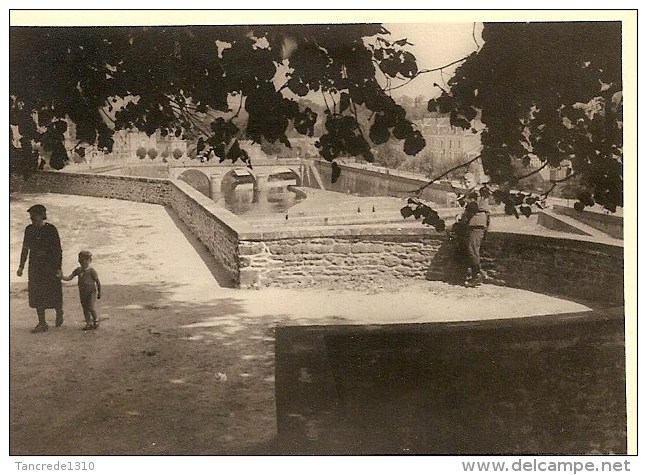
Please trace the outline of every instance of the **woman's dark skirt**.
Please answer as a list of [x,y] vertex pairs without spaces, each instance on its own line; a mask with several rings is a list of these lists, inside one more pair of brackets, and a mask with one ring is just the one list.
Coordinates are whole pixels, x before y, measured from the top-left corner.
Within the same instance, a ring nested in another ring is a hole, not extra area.
[[56,274],[56,270],[39,268],[36,266],[29,266],[28,286],[29,304],[31,308],[36,308],[53,309],[62,308],[62,282]]

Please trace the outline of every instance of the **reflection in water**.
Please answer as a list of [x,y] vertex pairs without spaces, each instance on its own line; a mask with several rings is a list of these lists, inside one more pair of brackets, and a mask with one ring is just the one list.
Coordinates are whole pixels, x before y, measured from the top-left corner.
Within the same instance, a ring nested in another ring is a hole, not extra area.
[[219,202],[227,209],[239,216],[252,217],[262,217],[271,214],[278,214],[283,213],[291,207],[300,202],[302,198],[287,188],[290,185],[296,185],[296,179],[284,180],[267,181],[267,190],[254,193],[253,183],[242,183],[230,185],[223,182],[222,191],[222,198]]

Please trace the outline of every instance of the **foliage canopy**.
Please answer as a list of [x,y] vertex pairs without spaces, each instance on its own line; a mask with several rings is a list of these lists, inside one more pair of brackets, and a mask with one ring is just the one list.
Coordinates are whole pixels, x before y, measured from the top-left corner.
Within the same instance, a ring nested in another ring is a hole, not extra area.
[[[111,150],[113,131],[133,127],[151,134],[157,130],[164,136],[172,133],[180,137],[198,136],[198,151],[212,152],[222,160],[241,160],[249,164],[249,158],[238,142],[239,138],[290,145],[286,132],[290,123],[302,135],[313,136],[317,114],[309,107],[301,108],[296,100],[313,93],[320,94],[326,104],[323,133],[318,137],[317,146],[322,157],[330,161],[342,155],[360,156],[371,161],[371,143],[385,143],[392,135],[402,141],[407,154],[416,154],[424,147],[425,141],[404,112],[386,92],[376,77],[410,79],[418,73],[416,63],[406,40],[391,40],[387,30],[376,24],[344,25],[199,26],[183,27],[81,28],[37,28],[15,27],[10,29],[10,122],[12,126],[11,162],[13,171],[27,173],[35,168],[37,161],[36,143],[51,153],[50,165],[62,169],[67,158],[63,140],[67,117],[76,124],[76,135],[80,141]],[[235,120],[243,108],[248,117],[244,128]],[[371,119],[367,122],[359,120],[362,115]]]
[[485,44],[461,64],[439,97],[429,102],[429,109],[451,114],[452,125],[469,128],[477,118],[486,126],[481,138],[483,147],[481,155],[485,171],[495,183],[516,185],[514,161],[528,162],[533,154],[551,166],[558,166],[568,160],[571,164],[573,177],[578,176],[587,191],[581,194],[580,201],[588,206],[596,202],[613,211],[623,204],[623,142],[621,40],[621,22],[538,23],[485,23],[482,35]]

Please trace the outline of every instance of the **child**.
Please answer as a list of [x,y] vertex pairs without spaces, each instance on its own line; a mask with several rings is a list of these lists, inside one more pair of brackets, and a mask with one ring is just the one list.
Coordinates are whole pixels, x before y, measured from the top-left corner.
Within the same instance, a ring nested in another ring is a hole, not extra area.
[[78,255],[78,260],[80,267],[75,268],[70,276],[61,276],[62,280],[69,281],[78,275],[78,284],[80,299],[84,314],[86,325],[84,331],[98,328],[99,324],[97,314],[94,308],[95,300],[101,298],[101,285],[96,271],[89,266],[92,261],[92,254],[88,251],[81,251]]

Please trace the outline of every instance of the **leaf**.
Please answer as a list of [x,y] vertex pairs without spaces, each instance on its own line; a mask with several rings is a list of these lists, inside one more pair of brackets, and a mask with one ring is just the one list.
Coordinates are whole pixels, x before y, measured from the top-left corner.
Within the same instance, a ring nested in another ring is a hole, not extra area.
[[409,52],[404,52],[401,59],[402,63],[399,71],[401,75],[407,78],[411,78],[415,77],[418,73],[418,68],[415,56]]
[[393,133],[394,137],[400,140],[406,139],[408,137],[413,133],[413,127],[411,123],[405,119],[398,121],[393,129]]
[[399,210],[401,214],[405,219],[413,215],[413,211],[411,207],[407,206],[405,206]]
[[390,132],[384,116],[380,114],[376,114],[372,125],[369,130],[369,137],[374,144],[379,145],[388,142],[390,136]]
[[370,149],[365,151],[362,154],[362,158],[366,161],[370,163],[372,163],[373,162],[375,158],[373,153]]
[[199,137],[196,147],[196,151],[198,154],[202,152],[206,147],[206,145],[205,141],[203,137]]
[[244,162],[249,162],[249,157],[246,151],[241,148],[237,139],[226,153],[226,158],[231,161],[235,163],[239,159]]
[[531,216],[532,212],[531,207],[526,205],[522,205],[519,209],[521,213],[522,214],[528,218]]
[[514,204],[510,204],[506,203],[504,207],[504,211],[506,215],[515,215],[518,213]]
[[341,113],[348,109],[350,106],[350,96],[348,93],[344,92],[340,95],[339,109]]
[[49,163],[52,168],[56,170],[60,170],[64,167],[68,160],[67,153],[64,146],[62,142],[56,142],[50,153],[50,159]]
[[298,112],[294,115],[293,122],[295,129],[300,133],[312,137],[314,134],[315,125],[317,117],[317,113],[314,112],[311,108],[307,107],[304,111]]
[[287,83],[287,87],[291,90],[297,95],[301,97],[305,97],[309,92],[309,88],[302,82],[300,78],[296,77],[291,77]]
[[426,142],[420,131],[414,131],[412,135],[406,138],[404,142],[404,150],[407,155],[416,155],[426,146]]
[[423,220],[422,219],[422,224],[426,225],[435,226],[438,224],[438,219],[430,216],[425,216]]
[[494,198],[496,203],[499,204],[503,202],[507,201],[509,194],[502,190],[498,189],[493,191],[493,196]]

